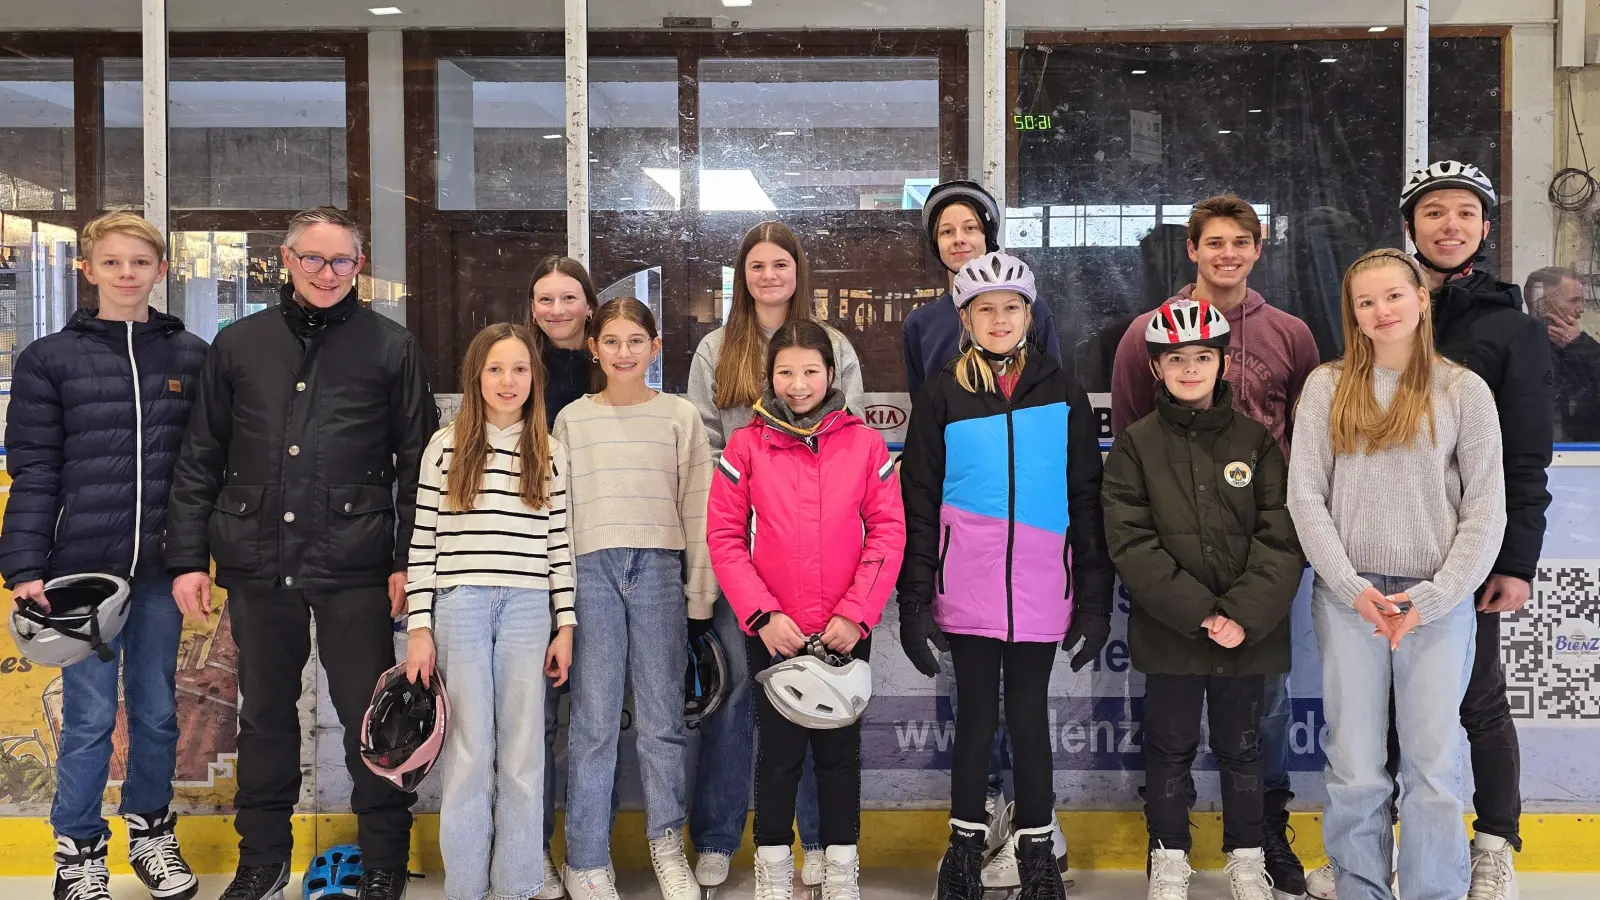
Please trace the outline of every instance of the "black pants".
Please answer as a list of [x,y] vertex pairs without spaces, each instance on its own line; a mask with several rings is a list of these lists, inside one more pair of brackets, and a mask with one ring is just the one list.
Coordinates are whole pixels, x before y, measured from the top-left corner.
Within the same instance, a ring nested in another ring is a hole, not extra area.
[[353,781],[351,805],[358,818],[358,839],[368,868],[407,866],[414,794],[404,793],[369,771],[359,755],[361,723],[380,675],[395,664],[393,628],[385,586],[329,592],[271,591],[231,591],[227,606],[238,651],[238,682],[242,696],[239,715],[236,831],[240,834],[240,865],[262,865],[289,862],[292,849],[291,817],[299,797],[301,782],[301,732],[298,707],[302,694],[301,675],[310,652],[310,622],[315,617],[320,662],[327,676],[331,698],[344,730],[345,762]]
[[1211,748],[1219,767],[1224,826],[1223,851],[1260,847],[1263,834],[1262,762],[1260,748],[1260,725],[1265,679],[1259,675],[1237,677],[1147,674],[1142,726],[1146,770],[1146,814],[1151,848],[1189,851],[1192,843],[1188,817],[1193,791],[1191,770],[1199,745],[1202,705],[1208,709]]
[[1015,801],[1014,820],[1017,828],[1047,827],[1052,821],[1053,774],[1048,717],[1048,684],[1058,648],[1057,643],[1013,642],[968,635],[948,634],[957,689],[956,728],[951,775],[952,818],[975,824],[985,824],[989,761],[1000,712],[1000,686],[1003,675],[1005,714],[1011,741]]
[[[788,720],[775,708],[762,687],[754,686],[754,678],[774,661],[759,637],[746,637],[746,650],[754,697],[757,736],[753,837],[757,846],[790,846],[793,842],[797,791],[808,746],[813,760],[820,818],[819,839],[823,846],[858,844],[860,828],[861,722],[839,729],[809,729]],[[853,659],[869,660],[871,638],[860,640],[851,651]]]
[[[1522,846],[1519,829],[1521,808],[1519,740],[1507,695],[1505,672],[1500,652],[1500,614],[1477,612],[1475,655],[1467,689],[1460,708],[1461,721],[1468,738],[1474,782],[1473,806],[1476,813],[1473,830],[1505,839],[1520,853]],[[1388,769],[1392,779],[1397,776],[1400,755],[1393,700],[1391,696]],[[1399,788],[1397,781],[1394,798],[1397,809]]]

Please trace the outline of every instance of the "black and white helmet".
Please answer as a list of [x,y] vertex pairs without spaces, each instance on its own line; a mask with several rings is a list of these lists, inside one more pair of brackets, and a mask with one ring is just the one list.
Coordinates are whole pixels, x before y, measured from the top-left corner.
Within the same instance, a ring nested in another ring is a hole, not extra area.
[[1023,296],[1030,304],[1036,300],[1037,294],[1034,276],[1025,262],[1015,256],[1002,252],[992,252],[967,262],[955,275],[952,297],[957,310],[963,309],[972,299],[981,294],[993,291],[1013,291]]
[[1145,340],[1148,352],[1154,355],[1189,346],[1203,346],[1225,350],[1230,340],[1230,327],[1224,315],[1207,301],[1179,297],[1165,302],[1151,315],[1145,330]]
[[1399,207],[1403,214],[1409,219],[1416,204],[1425,194],[1439,189],[1456,188],[1469,190],[1478,196],[1482,202],[1486,216],[1494,210],[1498,201],[1492,182],[1479,168],[1474,165],[1454,160],[1441,160],[1413,172],[1409,177],[1401,193]]
[[939,217],[950,204],[958,202],[966,203],[975,210],[985,232],[986,243],[985,252],[994,252],[1000,250],[999,237],[1000,210],[994,198],[979,183],[968,180],[956,180],[942,183],[932,188],[922,208],[922,223],[932,252],[937,256],[939,252],[936,230]]

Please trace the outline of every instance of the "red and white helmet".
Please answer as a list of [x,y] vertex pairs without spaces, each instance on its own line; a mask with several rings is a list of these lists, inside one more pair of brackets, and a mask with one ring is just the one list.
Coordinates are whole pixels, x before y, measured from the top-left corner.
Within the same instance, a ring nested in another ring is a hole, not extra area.
[[442,751],[448,726],[449,705],[441,673],[435,670],[427,687],[409,680],[402,663],[390,669],[380,677],[361,727],[361,755],[368,768],[403,791],[414,792],[437,761]]
[[1228,346],[1230,327],[1224,315],[1207,301],[1179,297],[1164,302],[1150,318],[1145,330],[1145,340],[1148,352],[1153,355],[1188,346],[1205,346],[1223,350]]

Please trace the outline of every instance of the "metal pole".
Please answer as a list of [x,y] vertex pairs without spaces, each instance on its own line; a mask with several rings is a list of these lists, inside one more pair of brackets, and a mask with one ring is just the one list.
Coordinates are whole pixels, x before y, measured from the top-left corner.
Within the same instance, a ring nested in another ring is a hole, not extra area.
[[982,139],[982,184],[996,199],[1001,211],[1001,233],[1003,242],[1006,199],[1006,125],[1009,120],[1005,107],[1006,71],[1006,0],[984,0]]
[[590,231],[588,93],[587,0],[565,0],[566,93],[565,102],[567,151],[566,182],[568,254],[587,266]]
[[[1400,175],[1400,184],[1404,184],[1410,173],[1428,165],[1429,51],[1429,0],[1406,0],[1405,13],[1405,58],[1404,106],[1405,138],[1404,170]],[[1415,250],[1408,235],[1406,248]]]
[[[167,75],[168,47],[166,0],[142,0],[142,85],[144,168],[143,174],[144,196],[144,216],[163,234],[169,236]],[[166,283],[158,282],[151,296],[151,304],[163,312],[167,309]]]

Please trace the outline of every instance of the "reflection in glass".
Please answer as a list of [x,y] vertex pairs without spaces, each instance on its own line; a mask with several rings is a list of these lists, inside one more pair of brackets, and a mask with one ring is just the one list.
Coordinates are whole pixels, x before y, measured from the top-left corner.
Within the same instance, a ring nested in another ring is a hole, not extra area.
[[443,210],[510,210],[565,209],[564,59],[557,57],[526,58],[459,58],[437,60],[437,208]]
[[0,390],[9,391],[11,364],[15,354],[33,340],[62,329],[79,305],[76,274],[77,236],[72,229],[0,211]]
[[610,210],[674,210],[680,208],[678,63],[675,57],[663,58],[591,58],[589,63],[590,193],[592,208]]
[[[659,266],[638,271],[615,282],[597,294],[601,304],[620,297],[628,297],[639,300],[649,307],[656,320],[659,332],[663,318],[663,269]],[[659,390],[662,386],[663,360],[666,349],[666,335],[662,334],[663,342],[662,353],[658,354],[647,373],[647,386]]]
[[169,308],[183,311],[187,329],[209,342],[220,328],[278,302],[280,286],[286,281],[279,249],[284,237],[284,232],[197,232],[174,232],[171,237],[171,267],[169,277]]
[[701,180],[701,209],[714,210],[833,209],[874,210],[916,209],[939,174],[939,64],[937,58],[831,57],[800,59],[718,58],[699,63]]
[[[174,58],[168,63],[169,203],[174,209],[302,209],[319,205],[344,206],[347,202],[347,123],[344,60],[336,58]],[[142,203],[141,67],[137,59],[108,59],[103,63],[106,120],[103,187],[107,205]]]
[[7,59],[0,59],[0,210],[69,210],[75,208],[74,181],[74,118],[73,65],[72,59]]
[[1600,443],[1600,342],[1595,339],[1600,330],[1600,306],[1590,294],[1594,279],[1585,279],[1572,269],[1547,266],[1530,274],[1524,286],[1524,295],[1529,313],[1546,325],[1551,344],[1554,380],[1555,438],[1557,442],[1580,443]]

